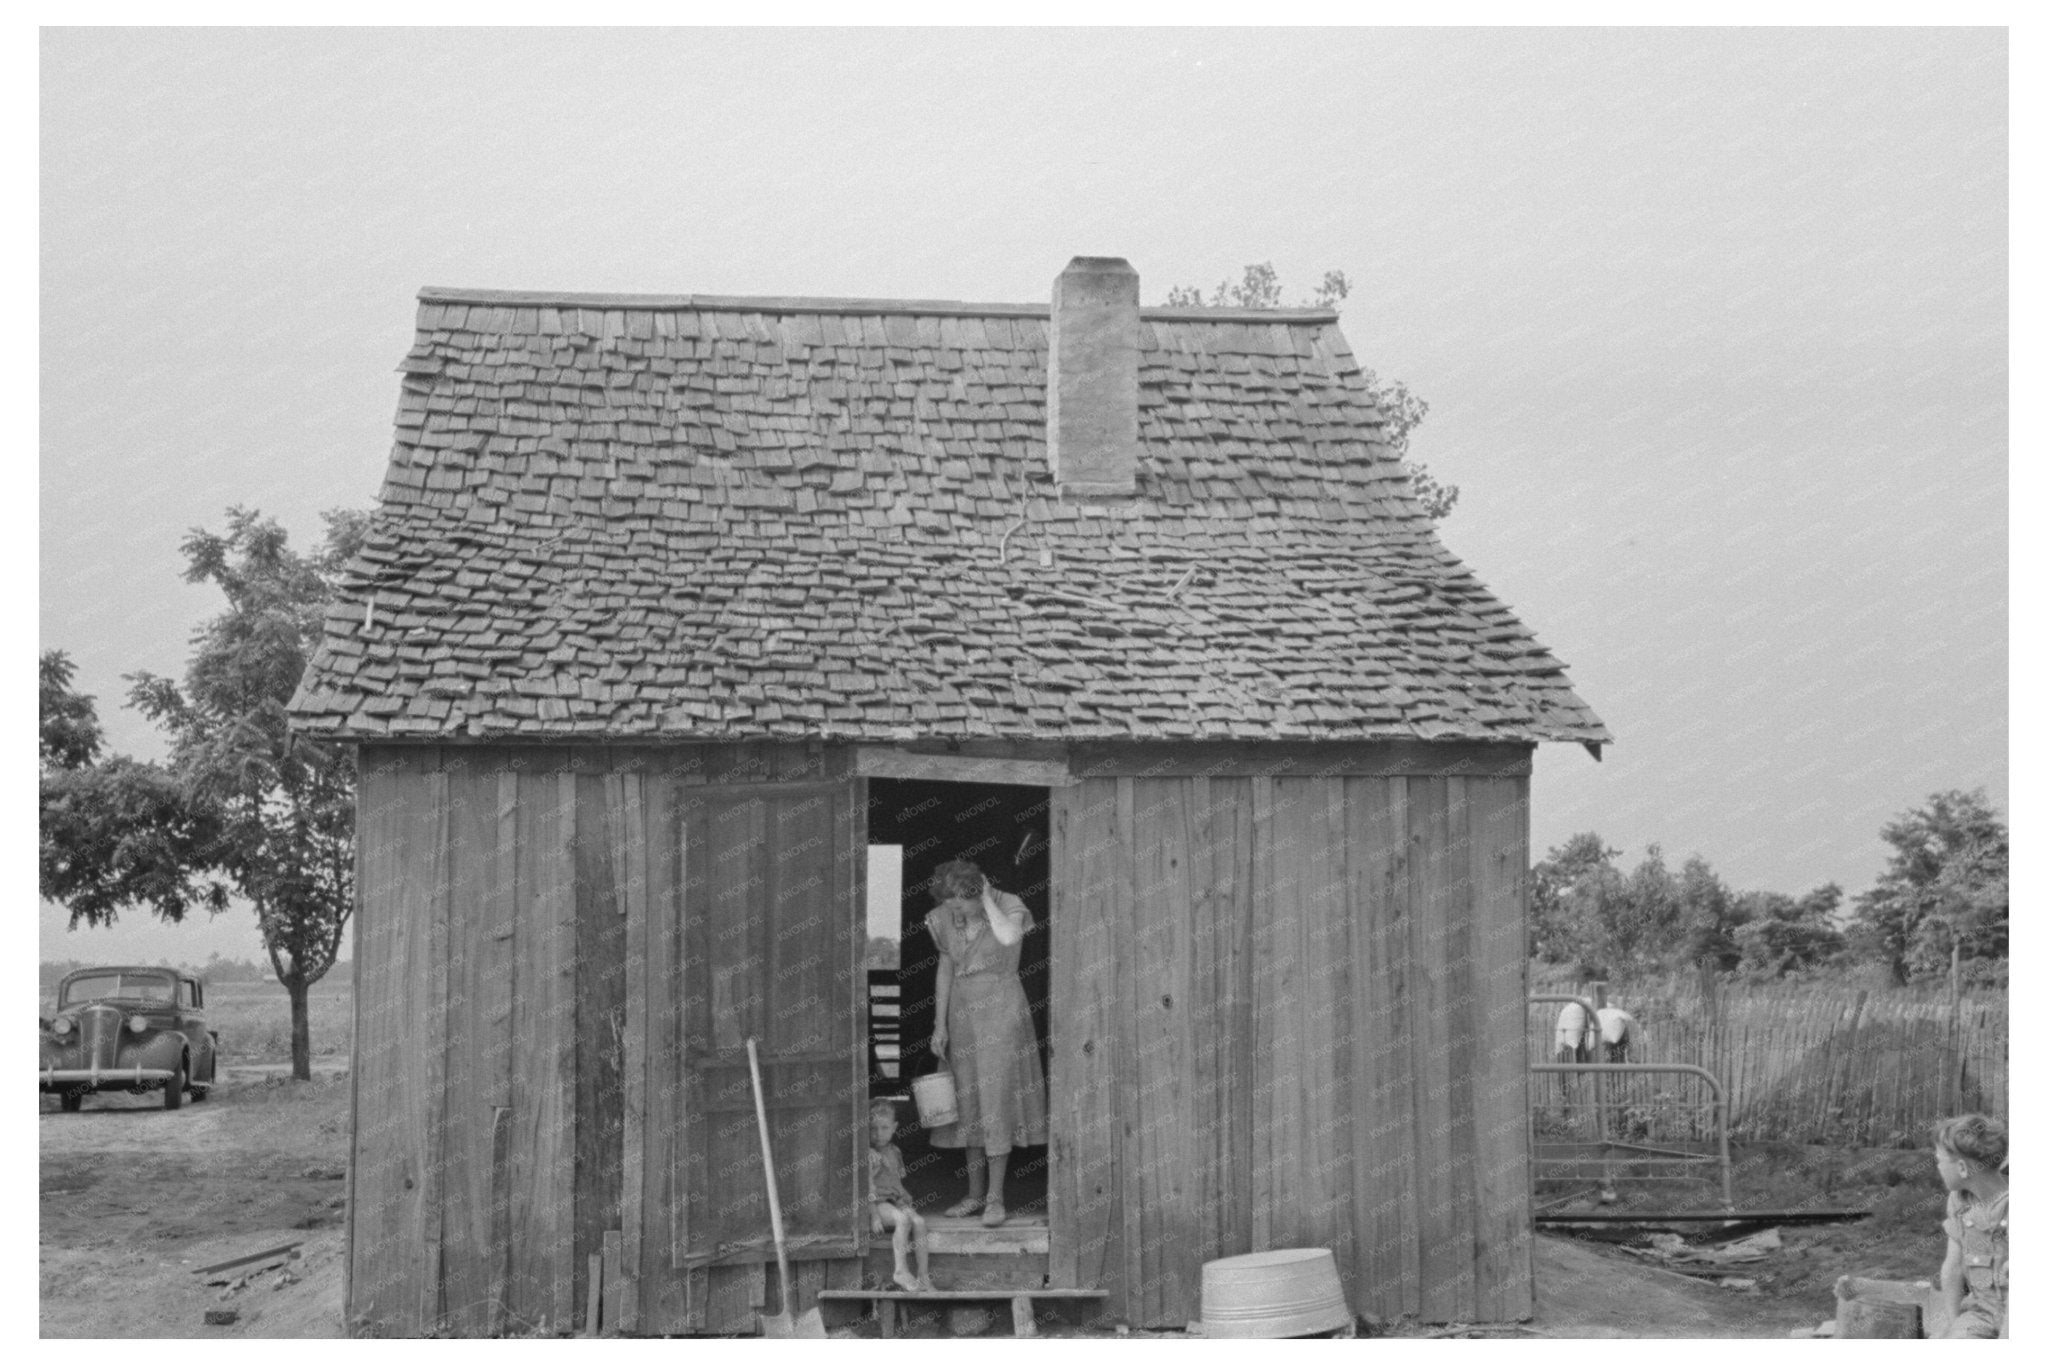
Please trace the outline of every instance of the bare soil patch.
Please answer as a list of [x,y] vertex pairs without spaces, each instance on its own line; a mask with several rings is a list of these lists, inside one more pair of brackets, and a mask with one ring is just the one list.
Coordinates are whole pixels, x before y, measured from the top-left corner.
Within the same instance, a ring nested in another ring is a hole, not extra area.
[[[208,1101],[168,1113],[157,1096],[96,1096],[80,1114],[64,1114],[46,1097],[40,1116],[40,1334],[52,1337],[290,1337],[343,1335],[341,1246],[348,1091],[346,1072],[328,1069],[310,1084],[286,1081],[283,1067],[231,1066]],[[1781,1228],[1784,1248],[1741,1272],[1755,1287],[1734,1290],[1662,1269],[1611,1244],[1547,1234],[1536,1238],[1537,1314],[1527,1333],[1553,1337],[1782,1337],[1833,1316],[1833,1281],[1842,1273],[1906,1279],[1932,1277],[1943,1253],[1940,1186],[1925,1151],[1783,1146],[1753,1145],[1739,1153],[1738,1201],[1748,1208],[1847,1207],[1872,1209],[1872,1218],[1858,1223]],[[206,1285],[193,1269],[295,1241],[299,1257],[230,1286]],[[206,1326],[207,1310],[234,1310],[239,1319],[230,1326]],[[1390,1331],[1407,1337],[1441,1329],[1403,1322]],[[1114,1329],[1076,1332],[1049,1324],[1049,1335],[1113,1335]]]
[[[293,1337],[342,1335],[341,1242],[348,1100],[347,1073],[328,1068],[309,1083],[291,1083],[277,1070],[230,1066],[207,1101],[166,1112],[160,1094],[91,1096],[80,1114],[61,1113],[53,1096],[42,1098],[39,1125],[40,1332],[44,1337]],[[299,1257],[236,1286],[207,1286],[193,1269],[296,1240]],[[239,1320],[230,1326],[207,1326],[203,1316],[209,1310],[235,1310]]]

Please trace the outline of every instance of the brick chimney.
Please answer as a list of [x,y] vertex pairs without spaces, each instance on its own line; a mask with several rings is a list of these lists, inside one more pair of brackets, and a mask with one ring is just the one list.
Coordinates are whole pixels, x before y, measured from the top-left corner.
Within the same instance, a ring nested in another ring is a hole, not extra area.
[[1122,258],[1075,257],[1055,281],[1052,296],[1048,379],[1047,440],[1050,469],[1064,496],[1126,496],[1134,492],[1138,439],[1139,274]]

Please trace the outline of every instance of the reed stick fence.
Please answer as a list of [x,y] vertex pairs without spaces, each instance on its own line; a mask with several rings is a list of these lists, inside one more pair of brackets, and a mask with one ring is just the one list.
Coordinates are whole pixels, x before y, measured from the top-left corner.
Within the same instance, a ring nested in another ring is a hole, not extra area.
[[[2008,999],[2004,990],[1941,993],[1686,981],[1681,979],[1646,988],[1607,986],[1607,1000],[1631,1013],[1639,1027],[1629,1061],[1685,1063],[1706,1068],[1721,1078],[1728,1097],[1731,1136],[1738,1140],[1771,1140],[1851,1146],[1926,1146],[1933,1123],[1950,1114],[1974,1111],[2005,1119],[2008,1101]],[[1550,1062],[1557,1004],[1531,1004],[1528,1013],[1528,1054],[1531,1062]],[[1543,986],[1545,992],[1593,995],[1591,983]]]

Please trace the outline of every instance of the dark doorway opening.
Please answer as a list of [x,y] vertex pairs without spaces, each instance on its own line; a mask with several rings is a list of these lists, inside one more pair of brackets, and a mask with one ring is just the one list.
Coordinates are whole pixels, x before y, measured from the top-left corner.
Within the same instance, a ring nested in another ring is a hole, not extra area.
[[[885,926],[895,929],[897,968],[886,970],[886,949],[870,952],[871,1095],[898,1099],[899,1138],[907,1169],[906,1184],[926,1215],[950,1206],[967,1192],[964,1161],[958,1149],[934,1149],[919,1126],[910,1096],[911,1080],[935,1068],[928,1046],[935,1016],[938,951],[923,923],[933,906],[928,881],[940,863],[963,857],[976,863],[994,887],[1024,899],[1037,926],[1024,939],[1019,970],[1037,1039],[1041,1068],[1049,1061],[1049,965],[1050,921],[1049,792],[1043,787],[869,778],[867,823],[871,862],[895,860],[900,864],[900,893],[893,913],[881,905],[869,905],[870,943]],[[1013,1219],[1044,1217],[1048,1147],[1019,1148],[1011,1154],[1005,1199]],[[883,1060],[894,1049],[899,1065],[888,1068]]]

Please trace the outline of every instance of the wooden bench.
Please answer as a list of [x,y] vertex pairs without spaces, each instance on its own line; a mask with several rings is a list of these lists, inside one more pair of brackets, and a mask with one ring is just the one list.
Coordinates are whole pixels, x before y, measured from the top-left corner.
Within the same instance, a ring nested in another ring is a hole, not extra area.
[[935,1303],[943,1304],[1007,1300],[1010,1306],[1014,1333],[1020,1338],[1037,1336],[1033,1301],[1040,1299],[1068,1300],[1099,1299],[1107,1296],[1107,1290],[1078,1288],[975,1288],[946,1290],[914,1291],[891,1287],[882,1289],[826,1289],[817,1293],[819,1301],[870,1301],[875,1303],[884,1338],[893,1338],[896,1333],[896,1304],[900,1302]]

